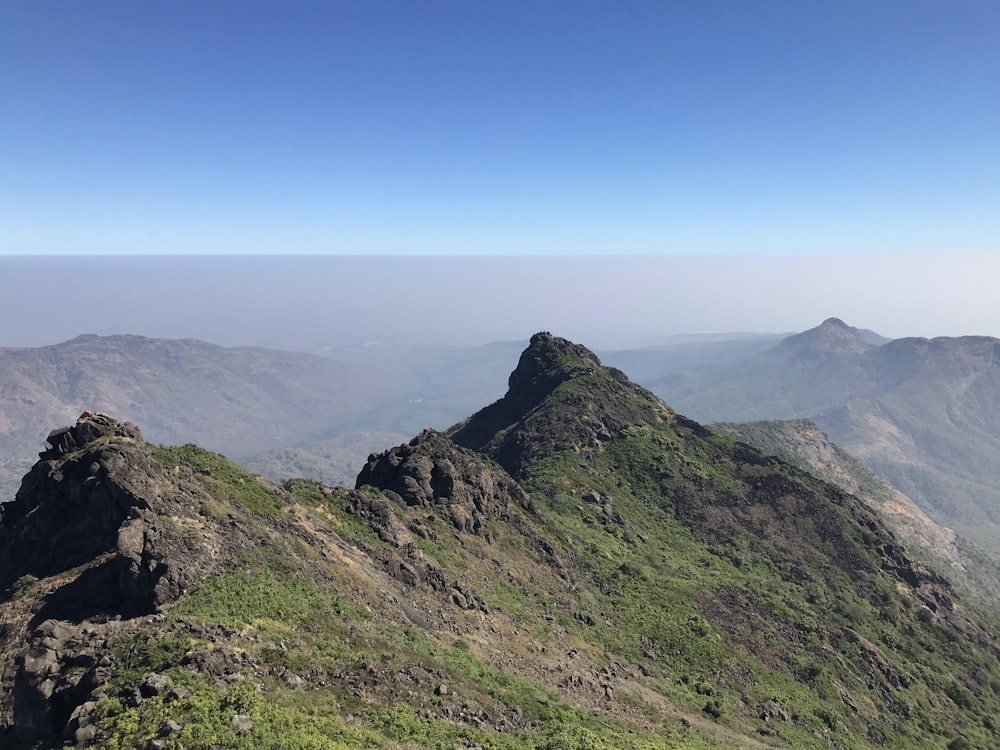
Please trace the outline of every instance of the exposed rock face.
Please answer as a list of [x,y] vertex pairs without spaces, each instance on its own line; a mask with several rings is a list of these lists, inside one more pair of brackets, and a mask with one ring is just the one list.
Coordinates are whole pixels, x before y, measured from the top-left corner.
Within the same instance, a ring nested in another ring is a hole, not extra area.
[[152,459],[142,445],[138,430],[134,425],[117,423],[109,417],[84,413],[75,426],[53,431],[47,440],[40,459],[25,478],[14,502],[0,505],[0,589],[6,589],[19,577],[27,574],[43,577],[77,566],[115,549],[118,531],[133,507],[149,508],[145,498],[154,494]]
[[[26,745],[49,745],[61,738],[87,745],[92,730],[86,717],[111,677],[113,649],[123,620],[150,613],[178,598],[184,590],[206,574],[213,561],[205,535],[185,532],[184,521],[190,522],[205,493],[179,476],[167,476],[134,425],[117,421],[105,414],[85,412],[73,426],[51,432],[39,460],[25,478],[14,502],[0,506],[0,590],[11,605],[0,627],[0,650],[9,658],[1,676],[13,689],[0,699],[0,719],[14,730],[13,740]],[[43,579],[49,594],[20,616],[14,598],[35,579]]]
[[39,461],[26,476],[14,502],[0,506],[0,590],[5,590],[23,576],[47,577],[89,562],[109,552],[115,555],[112,563],[122,611],[149,611],[177,597],[204,565],[206,552],[163,513],[172,505],[190,506],[194,499],[183,496],[174,483],[165,482],[162,467],[153,459],[135,424],[119,423],[107,415],[84,413],[74,426],[51,432]]
[[[516,478],[527,463],[564,450],[584,451],[598,449],[624,427],[641,424],[656,424],[675,419],[673,412],[648,391],[634,384],[618,369],[603,366],[598,357],[585,347],[545,332],[534,334],[509,379],[509,388],[504,397],[447,431],[451,438],[460,445],[489,455]],[[573,380],[580,381],[581,388],[559,388]]]
[[[447,523],[455,532],[474,534],[492,543],[491,520],[511,520],[514,509],[532,510],[530,497],[510,476],[484,458],[456,445],[445,436],[432,430],[426,430],[408,443],[371,457],[357,478],[358,489],[368,486],[379,489],[405,507],[421,511],[405,523],[393,512],[389,502],[382,498],[367,499],[360,491],[349,495],[351,510],[366,520],[379,537],[396,548],[395,553],[381,555],[383,565],[392,576],[408,586],[428,586],[461,609],[473,609],[488,613],[488,607],[480,595],[462,581],[452,580],[414,542],[415,536],[436,540],[436,532],[426,522],[436,516]],[[529,534],[529,543],[535,539]]]
[[518,484],[502,471],[490,466],[484,459],[456,445],[444,435],[431,430],[426,430],[409,443],[392,449],[380,455],[372,455],[357,479],[357,488],[367,485],[396,493],[406,505],[420,507],[436,514],[449,522],[457,531],[482,534],[486,531],[486,522],[490,519],[506,518],[512,505],[530,509],[530,498]]

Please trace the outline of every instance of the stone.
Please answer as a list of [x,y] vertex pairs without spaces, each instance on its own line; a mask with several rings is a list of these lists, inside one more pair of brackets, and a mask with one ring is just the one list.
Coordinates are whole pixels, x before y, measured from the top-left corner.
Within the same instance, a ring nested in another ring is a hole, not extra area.
[[250,717],[242,714],[235,714],[232,718],[230,723],[237,735],[241,736],[250,732],[253,727],[253,723]]
[[483,536],[490,519],[507,519],[511,506],[531,507],[530,498],[512,478],[474,453],[458,446],[443,435],[432,430],[426,430],[410,442],[378,455],[372,455],[358,477],[356,487],[370,486],[396,493],[405,505],[426,510],[430,517],[439,517],[459,532]]
[[775,701],[770,699],[762,702],[759,717],[765,721],[780,721],[785,722],[789,721],[789,716],[783,707]]
[[[90,611],[96,602],[107,602],[108,614],[134,615],[153,610],[173,600],[199,577],[212,560],[208,551],[151,508],[151,501],[161,502],[164,469],[156,462],[135,425],[119,423],[106,414],[84,412],[75,425],[51,432],[38,462],[24,478],[13,502],[4,504],[0,518],[0,590],[7,589],[27,573],[42,579],[90,562],[110,552],[116,552],[114,582],[92,576],[93,591],[79,592],[78,607]],[[50,648],[66,638],[61,632],[51,632]],[[183,505],[194,505],[193,498]]]
[[179,733],[183,730],[184,726],[176,720],[170,719],[159,729],[158,735],[161,737],[168,737]]
[[142,698],[146,699],[166,694],[168,690],[172,687],[172,681],[169,676],[155,673],[148,673],[142,677],[136,689]]
[[93,745],[97,735],[97,727],[93,725],[89,724],[88,725],[79,727],[73,734],[73,741],[77,746],[88,747]]

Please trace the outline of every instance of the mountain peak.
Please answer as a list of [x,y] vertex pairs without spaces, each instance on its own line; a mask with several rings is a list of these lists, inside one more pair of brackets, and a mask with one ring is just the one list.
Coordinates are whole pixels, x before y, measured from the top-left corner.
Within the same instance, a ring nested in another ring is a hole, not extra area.
[[510,376],[508,382],[509,389],[508,395],[527,401],[535,401],[535,396],[550,392],[561,383],[571,378],[594,370],[602,366],[599,358],[587,348],[546,332],[539,332],[532,336],[527,347],[521,355],[517,366]]
[[834,354],[859,354],[888,340],[871,331],[856,328],[835,317],[829,317],[818,326],[788,337],[775,348],[780,351],[789,352],[802,356],[818,356]]
[[504,397],[448,430],[449,437],[461,446],[488,454],[516,478],[529,455],[535,458],[564,450],[584,451],[598,448],[617,432],[630,425],[660,423],[674,418],[673,413],[653,394],[634,384],[620,370],[602,365],[599,358],[587,348],[546,332],[533,335],[508,380],[509,388]]

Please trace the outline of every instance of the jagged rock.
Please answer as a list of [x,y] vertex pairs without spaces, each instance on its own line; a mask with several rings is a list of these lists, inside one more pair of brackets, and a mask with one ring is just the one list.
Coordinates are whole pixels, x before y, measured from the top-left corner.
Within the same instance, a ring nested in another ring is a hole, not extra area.
[[[149,611],[172,600],[203,573],[208,560],[204,547],[180,532],[166,515],[151,506],[189,505],[196,500],[179,494],[176,483],[165,482],[162,467],[154,460],[137,427],[129,423],[118,423],[109,415],[84,413],[74,426],[51,433],[39,461],[25,477],[14,502],[0,506],[0,590],[7,589],[23,575],[43,578],[95,560],[106,554],[114,553],[115,582],[110,590],[102,579],[98,597],[107,601],[112,610],[128,615]],[[94,595],[80,594],[84,604],[92,604]]]
[[530,498],[514,480],[479,456],[457,446],[443,435],[431,430],[426,430],[409,443],[392,449],[380,455],[372,455],[357,478],[357,487],[371,486],[396,493],[404,504],[427,510],[447,521],[457,531],[485,535],[487,520],[507,518],[513,505],[529,510],[531,506]]
[[[94,739],[84,708],[102,696],[113,675],[113,628],[87,622],[111,622],[149,613],[175,600],[184,590],[205,575],[212,565],[212,555],[203,535],[185,534],[177,519],[190,518],[208,495],[197,485],[163,469],[133,424],[118,422],[106,414],[83,413],[75,425],[51,432],[38,462],[25,477],[14,502],[0,506],[0,590],[11,590],[14,582],[27,575],[42,580],[61,575],[61,582],[38,606],[35,628],[23,622],[20,640],[15,629],[0,629],[3,645],[15,667],[4,678],[10,689],[0,699],[0,711],[19,743],[32,744],[58,737],[86,745]],[[135,700],[142,700],[157,689],[155,679],[137,687]]]
[[244,652],[236,652],[229,648],[221,647],[210,650],[204,649],[194,650],[185,655],[182,660],[183,664],[201,673],[227,681],[226,678],[233,675],[239,674],[243,667],[250,664],[250,657]]
[[161,727],[158,733],[160,737],[168,737],[179,733],[183,730],[184,725],[172,719],[170,719]]
[[137,691],[143,699],[147,699],[163,695],[172,687],[172,679],[168,676],[154,673],[144,675],[137,687]]
[[759,716],[763,721],[779,721],[786,722],[790,720],[787,712],[780,704],[773,700],[766,700],[761,705]]
[[90,725],[79,727],[73,734],[73,741],[78,746],[89,747],[94,743],[97,733],[97,727]]
[[[598,450],[624,427],[643,424],[656,425],[679,419],[662,401],[632,382],[619,370],[602,365],[598,357],[588,349],[546,332],[534,334],[508,381],[508,390],[504,397],[448,430],[447,434],[458,444],[490,456],[515,478],[520,478],[522,469],[528,462],[567,450],[582,452]],[[572,379],[587,383],[583,388],[567,390],[557,399],[550,399],[560,386]]]
[[60,735],[67,738],[88,736],[89,713],[110,677],[108,667],[98,665],[104,657],[98,655],[102,643],[89,639],[85,627],[50,619],[45,621],[32,631],[24,648],[12,656],[16,667],[11,694],[12,704],[3,707],[13,712],[15,736],[22,742],[31,743],[42,737]]
[[[346,510],[362,518],[382,541],[397,547],[401,546],[405,537],[405,528],[401,522],[395,515],[389,502],[383,497],[371,497],[355,490],[347,493],[346,502]],[[396,493],[385,493],[394,495]]]

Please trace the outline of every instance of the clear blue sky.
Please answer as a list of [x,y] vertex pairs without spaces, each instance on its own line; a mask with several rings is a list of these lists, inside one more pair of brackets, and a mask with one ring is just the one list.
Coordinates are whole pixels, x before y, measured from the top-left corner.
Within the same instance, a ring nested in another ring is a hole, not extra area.
[[4,0],[0,13],[0,253],[332,253],[449,254],[925,252],[1000,250],[1000,3],[908,0],[569,2],[209,0],[82,1]]

